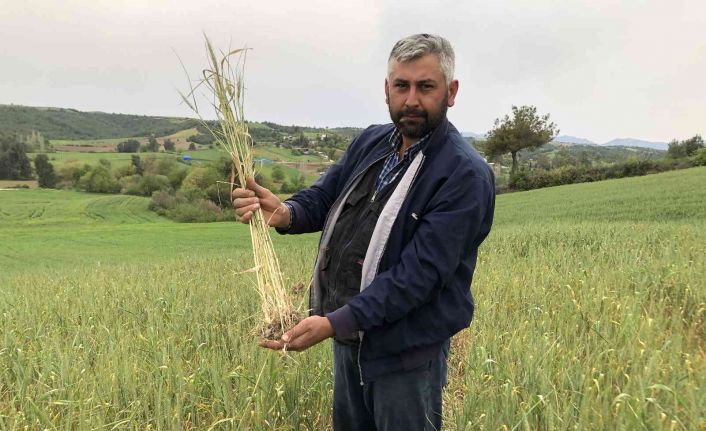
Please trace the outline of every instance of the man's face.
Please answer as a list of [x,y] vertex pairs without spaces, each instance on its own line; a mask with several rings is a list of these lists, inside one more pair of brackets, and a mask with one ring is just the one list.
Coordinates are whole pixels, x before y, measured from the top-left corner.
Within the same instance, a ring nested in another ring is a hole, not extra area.
[[388,77],[385,81],[385,87],[386,99],[392,121],[404,137],[414,139],[419,139],[438,126],[445,117],[448,107],[453,106],[458,89],[458,80],[453,80],[448,87],[437,56],[433,54],[429,54],[414,60],[403,62],[394,62]]

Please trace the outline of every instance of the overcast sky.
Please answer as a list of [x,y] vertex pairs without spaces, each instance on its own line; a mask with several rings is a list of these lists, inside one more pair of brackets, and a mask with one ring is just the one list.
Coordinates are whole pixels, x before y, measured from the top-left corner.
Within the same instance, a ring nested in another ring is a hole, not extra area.
[[389,121],[383,90],[387,56],[395,40],[413,33],[426,32],[444,35],[455,46],[460,92],[448,116],[460,130],[484,133],[492,128],[493,120],[509,112],[512,105],[532,104],[558,124],[562,133],[585,138],[600,143],[623,136],[662,142],[706,133],[706,0],[600,0],[584,1],[519,0],[469,1],[373,1],[109,0],[0,0],[0,103],[73,108],[83,110],[152,115],[194,116],[180,101],[177,91],[188,86],[174,51],[180,55],[190,73],[196,75],[206,64],[202,30],[221,48],[248,46],[246,115],[250,120],[314,126],[362,126]]

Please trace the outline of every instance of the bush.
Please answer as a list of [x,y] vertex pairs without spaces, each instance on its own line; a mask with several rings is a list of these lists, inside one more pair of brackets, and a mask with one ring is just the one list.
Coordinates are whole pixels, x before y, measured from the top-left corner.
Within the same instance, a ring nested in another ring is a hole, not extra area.
[[161,215],[166,215],[168,210],[174,208],[178,202],[177,197],[165,191],[158,191],[153,193],[152,198],[148,206],[149,209],[156,212]]
[[118,167],[114,170],[114,175],[118,180],[124,177],[132,176],[137,174],[137,171],[135,166],[131,164],[129,165],[122,165]]
[[[663,172],[671,170],[688,168],[696,165],[696,159],[682,159],[640,160],[634,159],[626,162],[600,167],[564,166],[560,168],[547,171],[543,170],[537,170],[533,171],[521,170],[515,173],[510,179],[508,185],[508,190],[527,190],[568,184],[598,181],[602,180],[645,175],[647,174]],[[499,187],[499,192],[506,191]]]
[[193,202],[178,202],[170,209],[166,210],[166,216],[171,219],[180,222],[211,222],[222,221],[225,219],[225,215],[221,208],[211,201],[201,199]]
[[171,185],[168,178],[163,175],[144,175],[139,182],[136,189],[138,194],[142,196],[151,196],[154,192],[159,191],[167,191],[171,189]]
[[120,193],[124,194],[135,195],[140,195],[138,188],[138,186],[143,176],[135,174],[136,175],[131,175],[122,177],[117,180],[119,184],[121,189]]
[[192,169],[184,179],[182,183],[181,189],[185,190],[189,189],[198,192],[202,198],[206,198],[208,195],[206,190],[222,181],[220,173],[214,167],[197,167]]
[[90,165],[71,159],[64,162],[65,163],[58,168],[58,182],[57,186],[61,188],[72,188],[76,187],[81,177],[91,170]]
[[168,157],[160,157],[153,155],[149,155],[140,162],[143,169],[143,173],[147,173],[155,175],[168,175],[171,171],[179,166],[176,158],[167,156]]
[[83,175],[78,182],[77,187],[81,190],[96,193],[120,193],[120,185],[116,179],[113,176],[109,169],[102,165],[98,165]]
[[171,185],[175,190],[181,187],[182,184],[189,172],[188,168],[180,166],[175,166],[167,175],[168,178]]

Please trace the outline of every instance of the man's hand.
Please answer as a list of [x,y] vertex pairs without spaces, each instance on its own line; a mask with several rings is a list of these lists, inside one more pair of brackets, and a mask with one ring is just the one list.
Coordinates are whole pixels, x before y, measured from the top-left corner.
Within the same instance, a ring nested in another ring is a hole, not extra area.
[[254,212],[261,208],[265,222],[270,226],[282,228],[287,228],[289,224],[290,216],[288,207],[282,203],[280,199],[269,190],[259,185],[252,178],[247,180],[246,185],[247,188],[235,188],[232,193],[233,205],[242,223],[249,224]]
[[292,329],[283,335],[281,340],[276,341],[270,340],[264,340],[259,343],[259,346],[274,350],[302,351],[334,335],[334,331],[327,317],[312,316],[303,320]]

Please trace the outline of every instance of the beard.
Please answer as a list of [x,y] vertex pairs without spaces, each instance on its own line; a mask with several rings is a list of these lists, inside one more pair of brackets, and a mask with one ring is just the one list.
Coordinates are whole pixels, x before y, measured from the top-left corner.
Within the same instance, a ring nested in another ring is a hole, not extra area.
[[[388,105],[390,116],[392,121],[403,137],[415,139],[420,139],[439,126],[445,117],[448,109],[448,97],[444,97],[444,99],[437,109],[431,112],[421,109],[403,108],[399,110],[393,110],[392,106]],[[402,117],[413,117],[405,119]]]

